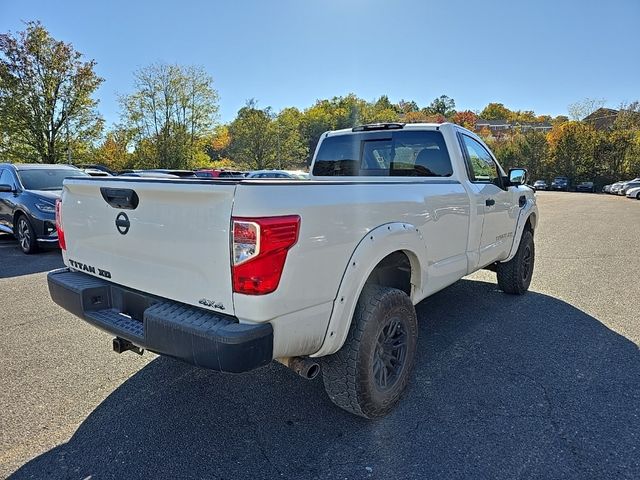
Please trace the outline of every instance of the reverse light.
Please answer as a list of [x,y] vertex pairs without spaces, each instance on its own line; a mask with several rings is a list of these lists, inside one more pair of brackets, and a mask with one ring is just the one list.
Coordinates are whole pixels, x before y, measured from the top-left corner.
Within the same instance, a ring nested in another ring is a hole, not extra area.
[[236,217],[232,219],[232,278],[234,292],[250,295],[261,295],[271,293],[277,289],[282,274],[288,251],[298,240],[300,221],[300,216],[283,216],[279,217],[242,218]]
[[66,250],[66,243],[64,234],[64,230],[62,224],[62,214],[61,210],[62,204],[62,200],[58,198],[55,204],[55,224],[57,232],[59,245],[62,250]]

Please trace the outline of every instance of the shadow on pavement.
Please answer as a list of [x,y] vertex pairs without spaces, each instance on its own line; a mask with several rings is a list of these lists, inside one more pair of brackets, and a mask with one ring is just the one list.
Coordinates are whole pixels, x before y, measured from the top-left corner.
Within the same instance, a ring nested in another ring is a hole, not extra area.
[[413,383],[398,407],[387,418],[368,422],[335,408],[325,395],[321,380],[306,382],[278,364],[251,373],[235,376],[202,370],[160,357],[125,382],[95,409],[67,442],[26,463],[11,478],[249,478],[640,478],[640,356],[636,345],[602,325],[598,320],[560,300],[533,292],[519,298],[498,293],[494,284],[464,280],[419,304],[421,338]]
[[0,234],[0,279],[20,276],[49,271],[64,266],[60,250],[56,248],[51,248],[43,249],[39,252],[31,255],[25,255],[20,249],[17,241],[13,236],[6,234]]

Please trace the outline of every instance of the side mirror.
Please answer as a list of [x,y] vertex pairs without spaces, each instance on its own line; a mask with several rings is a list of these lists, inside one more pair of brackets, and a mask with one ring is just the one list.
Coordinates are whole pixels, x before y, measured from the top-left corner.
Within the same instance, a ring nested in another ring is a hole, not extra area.
[[7,184],[0,184],[0,192],[13,192],[14,190],[12,186]]
[[513,168],[509,170],[509,183],[514,186],[521,185],[525,184],[526,180],[527,173],[526,169],[520,168]]

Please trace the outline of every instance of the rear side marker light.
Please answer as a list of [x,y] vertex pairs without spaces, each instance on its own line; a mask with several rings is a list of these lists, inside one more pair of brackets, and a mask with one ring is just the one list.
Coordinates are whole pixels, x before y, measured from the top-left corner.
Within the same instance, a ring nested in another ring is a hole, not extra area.
[[62,224],[62,199],[58,198],[55,205],[55,224],[57,232],[59,245],[62,250],[66,250],[66,242],[64,234],[64,230]]

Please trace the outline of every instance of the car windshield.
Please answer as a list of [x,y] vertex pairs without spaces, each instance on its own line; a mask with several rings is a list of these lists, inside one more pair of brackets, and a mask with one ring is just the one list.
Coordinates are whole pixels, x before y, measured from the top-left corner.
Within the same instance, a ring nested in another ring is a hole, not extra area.
[[25,189],[30,190],[62,190],[63,179],[74,176],[87,176],[89,175],[79,170],[64,168],[58,168],[44,169],[39,168],[33,169],[20,170],[17,172],[21,182]]

